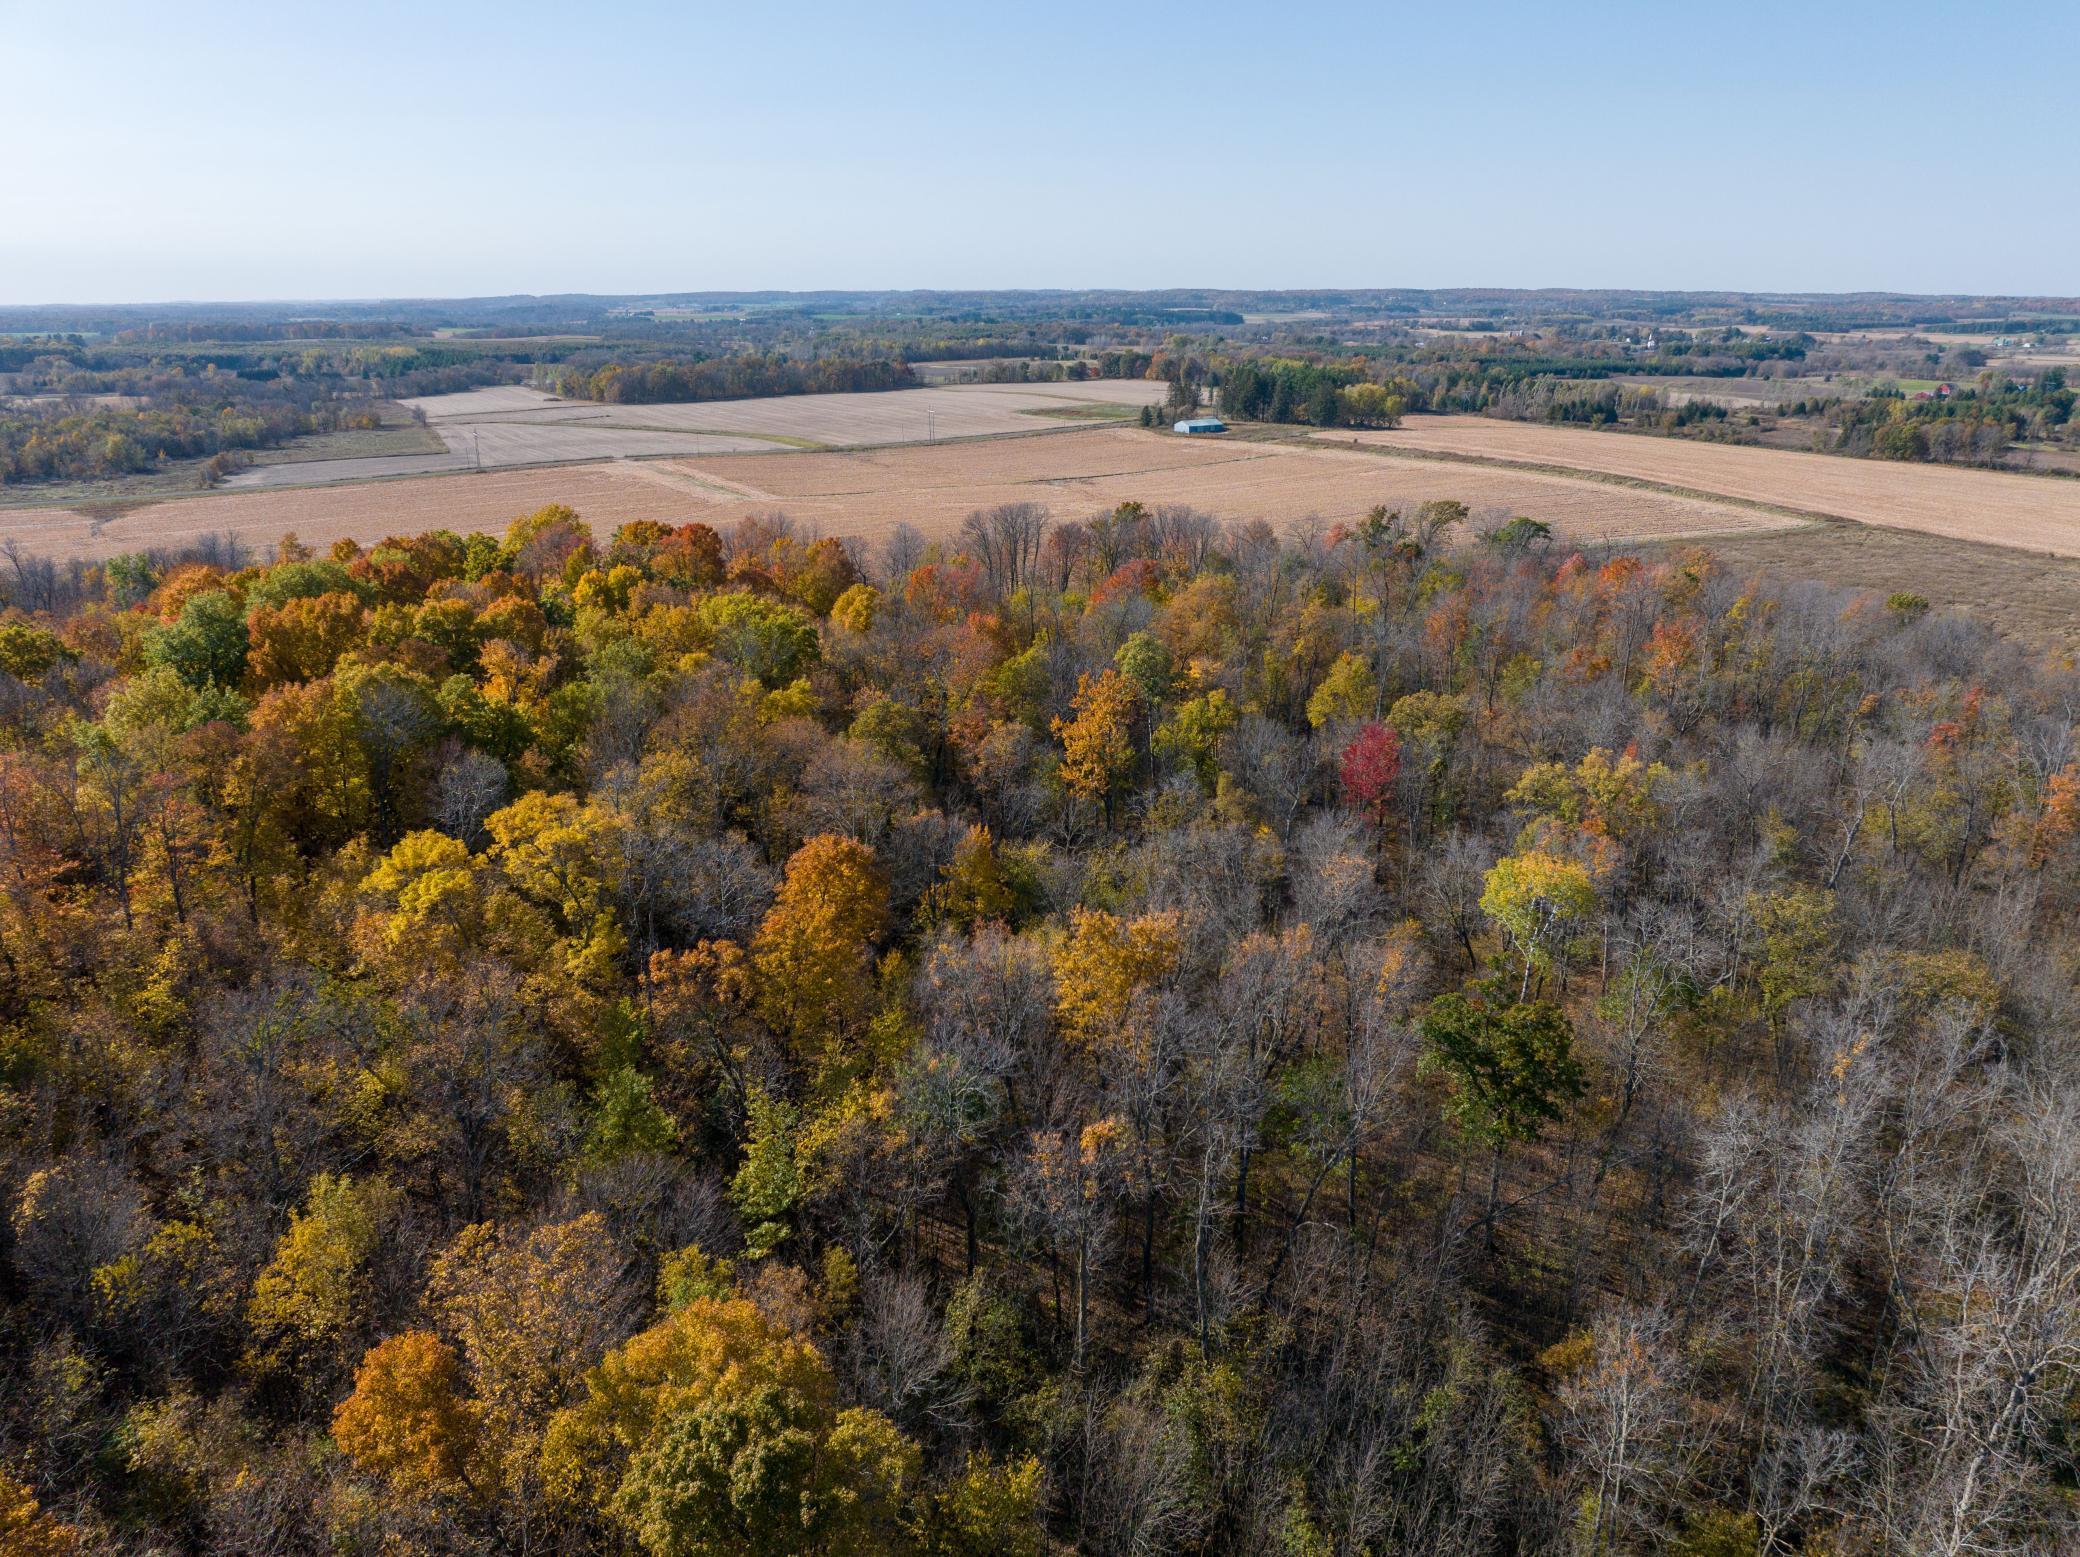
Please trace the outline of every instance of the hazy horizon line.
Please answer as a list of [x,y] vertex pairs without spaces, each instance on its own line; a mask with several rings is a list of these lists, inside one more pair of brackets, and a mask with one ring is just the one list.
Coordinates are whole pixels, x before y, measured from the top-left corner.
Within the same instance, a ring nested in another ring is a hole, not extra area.
[[1908,302],[1957,300],[2080,304],[2080,295],[2022,291],[1920,290],[1756,287],[1541,284],[1316,283],[1267,286],[1188,284],[1145,286],[1102,284],[651,288],[619,291],[574,290],[455,292],[374,292],[359,294],[309,294],[61,299],[0,302],[0,312],[217,307],[315,307],[574,300],[620,302],[640,300],[938,296],[972,294],[989,296],[1109,294],[1131,296],[1193,295],[1304,296],[1327,294],[1487,294],[1530,297],[1569,294],[1597,296],[1698,297],[1720,296],[1753,299],[1877,299]]

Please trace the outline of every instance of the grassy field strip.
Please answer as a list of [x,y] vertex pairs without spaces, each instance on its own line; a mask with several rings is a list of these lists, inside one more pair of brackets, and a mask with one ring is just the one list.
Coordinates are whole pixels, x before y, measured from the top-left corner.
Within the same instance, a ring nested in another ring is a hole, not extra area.
[[1370,458],[1422,461],[1523,472],[1558,479],[1581,481],[1696,500],[1732,504],[1750,510],[1803,523],[1858,523],[1832,514],[1661,481],[1615,474],[1584,467],[1426,449],[1387,448],[1353,441],[1350,446]]
[[1467,416],[1423,416],[1394,431],[1330,434],[1336,444],[1375,447],[1409,455],[1444,454],[1521,467],[1562,467],[1578,475],[1644,482],[1788,513],[1836,518],[2060,555],[2080,556],[2080,481],[2055,476],[1892,462],[1615,432],[1517,423]]
[[[2068,656],[2080,649],[2080,560],[1850,521],[1831,520],[1790,529],[1749,533],[1713,540],[1711,548],[1722,564],[1740,574],[1763,570],[1788,578],[1810,578],[1884,597],[1900,591],[1923,595],[1938,609],[1953,608],[1975,614],[2022,643]],[[1680,541],[1648,543],[1648,550],[1672,550]]]

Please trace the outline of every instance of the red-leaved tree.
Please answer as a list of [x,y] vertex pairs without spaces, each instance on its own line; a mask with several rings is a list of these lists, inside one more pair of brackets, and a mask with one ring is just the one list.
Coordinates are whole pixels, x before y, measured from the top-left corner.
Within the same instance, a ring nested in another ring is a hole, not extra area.
[[1395,730],[1375,721],[1366,723],[1342,752],[1339,775],[1344,800],[1361,810],[1383,835],[1389,827],[1393,811],[1395,782],[1401,763],[1400,741]]

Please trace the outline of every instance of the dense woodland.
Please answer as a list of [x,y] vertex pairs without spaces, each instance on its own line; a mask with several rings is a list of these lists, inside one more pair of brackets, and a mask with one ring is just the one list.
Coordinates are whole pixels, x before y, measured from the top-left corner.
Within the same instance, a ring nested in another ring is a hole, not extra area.
[[376,426],[375,413],[305,396],[221,382],[165,390],[140,404],[98,403],[90,399],[37,399],[0,412],[0,485],[59,479],[90,479],[151,470],[168,460],[203,460],[198,479],[207,483],[246,451],[275,447],[303,434],[362,424]]
[[2072,418],[2080,394],[2067,387],[2065,370],[2053,367],[2019,380],[2004,372],[1987,371],[1948,394],[1910,398],[1895,392],[1845,402],[1831,408],[1830,420],[1837,430],[1837,451],[1895,459],[1997,465],[2013,441],[2068,441],[2080,446],[2080,427]]
[[1710,559],[1569,555],[1525,520],[1476,536],[1453,503],[1294,537],[1133,504],[1072,523],[1026,505],[976,515],[944,545],[902,531],[874,554],[770,522],[593,533],[553,507],[497,536],[438,534],[253,563],[221,552],[16,575],[0,644],[0,1538],[6,1552],[1256,1553],[1951,1554],[2072,1550],[2080,1393],[2080,1074],[2072,907],[2080,887],[2080,680],[1926,604],[1733,575]]
[[1229,414],[1248,419],[1330,426],[1394,426],[1412,402],[1421,403],[1421,391],[1406,378],[1393,378],[1383,383],[1366,378],[1361,367],[1318,363],[1287,358],[1235,359],[1219,363],[1219,405]]
[[0,345],[0,486],[63,480],[95,480],[182,466],[204,486],[238,466],[249,451],[279,447],[307,434],[378,428],[384,422],[379,402],[390,397],[456,390],[523,377],[519,367],[436,346],[310,344],[305,336],[287,337],[289,345],[231,346],[200,353],[160,354],[149,331],[96,347],[59,337]]

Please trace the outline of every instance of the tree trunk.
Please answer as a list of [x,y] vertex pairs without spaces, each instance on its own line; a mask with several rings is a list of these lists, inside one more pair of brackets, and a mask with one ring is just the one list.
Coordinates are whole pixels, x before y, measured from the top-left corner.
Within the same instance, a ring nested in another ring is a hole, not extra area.
[[1196,1220],[1194,1247],[1194,1288],[1197,1333],[1202,1358],[1210,1356],[1208,1273],[1211,1223],[1206,1196],[1202,1194]]
[[1239,1149],[1235,1202],[1233,1212],[1233,1237],[1238,1257],[1245,1254],[1248,1228],[1247,1213],[1248,1182],[1252,1155],[1248,1146]]
[[1153,1253],[1157,1221],[1155,1188],[1151,1182],[1144,1199],[1141,1260],[1144,1313],[1143,1318],[1145,1327],[1154,1323],[1154,1276]]
[[972,1276],[975,1269],[977,1253],[976,1218],[969,1191],[965,1171],[956,1176],[955,1185],[957,1200],[964,1214],[965,1228],[965,1275]]
[[1503,1158],[1502,1147],[1498,1142],[1493,1148],[1491,1160],[1491,1173],[1485,1221],[1485,1247],[1491,1254],[1497,1248],[1496,1221],[1498,1215],[1500,1178]]
[[1076,1313],[1074,1351],[1075,1370],[1080,1374],[1084,1368],[1088,1313],[1088,1266],[1089,1240],[1087,1234],[1079,1234],[1075,1278],[1075,1303]]

